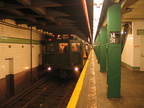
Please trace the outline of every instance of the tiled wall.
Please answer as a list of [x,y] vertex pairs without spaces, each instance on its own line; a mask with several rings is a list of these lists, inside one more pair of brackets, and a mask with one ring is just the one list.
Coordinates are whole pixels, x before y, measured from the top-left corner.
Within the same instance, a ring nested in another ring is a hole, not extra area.
[[140,65],[140,50],[141,46],[140,48],[141,41],[140,38],[141,40],[141,35],[137,35],[137,29],[144,29],[144,22],[133,22],[134,28],[135,28],[134,31],[134,38],[135,36],[134,43],[134,65],[135,67],[139,67]]
[[122,62],[123,62],[131,66],[133,66],[133,34],[129,34],[126,41],[125,46],[123,50],[122,57]]
[[138,35],[137,34],[137,29],[144,29],[144,22],[140,21],[142,22],[138,21],[140,22],[134,21],[136,22],[132,22],[132,34],[129,34],[127,38],[127,39],[122,55],[122,62],[128,65],[130,66],[128,67],[137,68],[137,69],[140,68],[140,47],[141,49],[140,44],[140,37],[142,36]]
[[[30,69],[30,55],[31,57],[30,50],[30,28],[28,31],[28,27],[25,25],[19,25],[17,26],[13,20],[5,20],[6,23],[4,23],[0,22],[0,79],[5,77],[8,74],[15,74]],[[33,68],[38,66],[40,63],[39,57],[42,53],[42,47],[40,43],[42,39],[42,33],[36,32],[36,30],[33,30],[32,35],[32,56],[32,66]],[[11,24],[15,25],[13,28],[11,25]],[[18,28],[18,26],[20,27],[24,27],[22,28]],[[35,29],[34,27],[33,29]]]

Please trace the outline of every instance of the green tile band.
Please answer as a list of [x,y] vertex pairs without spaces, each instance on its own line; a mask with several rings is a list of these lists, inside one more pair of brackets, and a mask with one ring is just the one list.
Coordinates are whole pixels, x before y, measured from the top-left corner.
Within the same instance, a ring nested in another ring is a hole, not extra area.
[[[0,43],[9,43],[22,44],[30,44],[30,39],[19,38],[11,37],[4,36],[0,36]],[[32,40],[32,44],[42,44],[43,41],[41,40]]]

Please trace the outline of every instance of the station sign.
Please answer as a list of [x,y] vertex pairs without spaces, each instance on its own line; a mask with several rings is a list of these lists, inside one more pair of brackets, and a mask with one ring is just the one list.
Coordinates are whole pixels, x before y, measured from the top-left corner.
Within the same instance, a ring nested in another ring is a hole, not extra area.
[[121,36],[120,32],[116,32],[118,31],[114,32],[110,32],[110,44],[120,44],[120,34]]

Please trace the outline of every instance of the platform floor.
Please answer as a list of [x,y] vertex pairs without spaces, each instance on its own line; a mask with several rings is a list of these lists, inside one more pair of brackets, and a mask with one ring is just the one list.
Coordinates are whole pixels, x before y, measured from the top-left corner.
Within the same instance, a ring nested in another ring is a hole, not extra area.
[[79,98],[77,103],[76,108],[144,108],[144,72],[133,72],[128,70],[123,67],[121,69],[121,98],[107,98],[107,73],[105,72],[100,72],[100,67],[97,61],[94,51],[92,51],[92,54],[90,58],[89,57],[89,62],[87,67],[83,85]]

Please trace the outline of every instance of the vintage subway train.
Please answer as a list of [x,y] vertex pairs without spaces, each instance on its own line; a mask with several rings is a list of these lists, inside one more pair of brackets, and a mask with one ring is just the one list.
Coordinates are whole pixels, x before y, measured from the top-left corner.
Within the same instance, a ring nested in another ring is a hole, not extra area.
[[89,52],[91,49],[91,45],[86,42],[77,36],[72,34],[57,34],[59,35],[46,36],[45,43],[45,53],[43,57],[43,63],[46,70],[53,73],[54,75],[58,75],[59,77],[63,78],[80,73],[85,63],[86,59],[88,56]]

